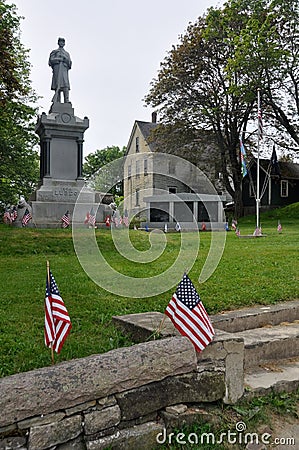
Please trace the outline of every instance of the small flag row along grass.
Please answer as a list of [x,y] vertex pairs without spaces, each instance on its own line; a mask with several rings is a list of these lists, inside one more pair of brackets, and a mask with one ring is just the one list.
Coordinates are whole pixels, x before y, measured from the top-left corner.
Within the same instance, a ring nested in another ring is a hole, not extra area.
[[[52,357],[44,343],[44,307],[46,276],[46,263],[48,259],[72,322],[72,329],[56,362],[105,352],[118,347],[133,345],[131,341],[112,325],[111,318],[115,315],[152,311],[164,312],[178,283],[169,291],[154,297],[142,299],[119,297],[106,291],[95,284],[84,272],[77,259],[73,246],[71,229],[55,229],[15,228],[1,223],[0,228],[0,377],[49,365]],[[241,239],[232,232],[225,232],[227,237],[223,256],[213,275],[203,284],[198,283],[198,278],[209,251],[211,232],[200,232],[200,249],[196,262],[188,273],[209,315],[226,310],[261,304],[267,304],[299,298],[299,204],[260,216],[265,238]],[[167,244],[164,252],[157,260],[147,264],[130,261],[119,255],[114,245],[110,230],[106,228],[95,230],[99,248],[109,263],[118,271],[134,277],[150,276],[165,271],[175,259],[180,249],[180,233],[166,233]],[[140,250],[150,248],[150,232],[130,230],[130,237],[134,246]],[[252,234],[255,227],[254,216],[240,219],[238,225],[242,234]],[[185,235],[191,250],[198,237],[198,233],[189,232]],[[277,232],[277,219],[282,223],[282,232]]]

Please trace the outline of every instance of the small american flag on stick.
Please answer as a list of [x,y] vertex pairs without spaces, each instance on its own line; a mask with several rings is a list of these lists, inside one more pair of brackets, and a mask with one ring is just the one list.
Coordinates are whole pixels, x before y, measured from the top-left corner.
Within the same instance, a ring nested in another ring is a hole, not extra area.
[[25,227],[32,218],[31,214],[28,209],[27,207],[26,209],[22,219],[22,226]]
[[123,224],[127,227],[129,227],[129,220],[128,213],[127,209],[125,209],[123,219]]
[[[54,277],[48,267],[48,272],[46,284],[45,305],[45,324],[44,328],[45,340],[45,345],[59,354],[65,341],[72,327],[69,315],[62,298],[61,297],[56,283]],[[53,355],[51,360],[54,362]]]
[[67,212],[61,217],[62,227],[63,228],[68,228],[70,224],[70,216],[69,211],[65,211]]
[[11,214],[11,220],[14,221],[15,221],[18,215],[17,209],[16,206],[14,206]]
[[11,216],[9,208],[6,208],[5,213],[4,211],[3,219],[4,223],[6,223],[7,224],[12,222]]
[[96,221],[96,214],[94,212],[93,208],[92,208],[89,214],[88,223],[90,225],[93,227],[95,227]]
[[182,279],[166,308],[165,313],[171,320],[178,331],[184,336],[189,338],[198,352],[202,351],[212,340],[215,332],[202,302],[194,286],[188,276],[185,273]]

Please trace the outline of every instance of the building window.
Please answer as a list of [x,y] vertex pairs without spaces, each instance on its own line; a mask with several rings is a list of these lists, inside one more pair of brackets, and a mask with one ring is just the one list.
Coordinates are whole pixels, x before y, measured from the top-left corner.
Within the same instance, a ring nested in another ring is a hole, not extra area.
[[288,197],[288,181],[284,180],[281,180],[281,197]]
[[148,173],[148,162],[146,158],[144,161],[144,175],[147,175]]
[[176,194],[177,192],[177,187],[168,187],[168,192],[171,194]]
[[131,178],[131,165],[129,165],[128,168],[128,178]]
[[136,177],[138,178],[140,175],[140,162],[138,161],[136,161]]
[[139,137],[137,136],[135,141],[136,147],[136,153],[139,153],[140,150],[139,145]]
[[135,195],[136,193],[136,202],[135,206],[139,206],[139,188],[137,188],[136,191]]

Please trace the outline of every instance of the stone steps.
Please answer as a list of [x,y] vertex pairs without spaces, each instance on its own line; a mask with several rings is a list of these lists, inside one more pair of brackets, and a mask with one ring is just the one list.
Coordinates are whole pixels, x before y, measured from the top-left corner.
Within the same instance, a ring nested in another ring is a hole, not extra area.
[[233,333],[246,330],[259,328],[271,325],[278,325],[284,322],[293,322],[299,319],[299,300],[292,301],[289,301],[272,305],[244,308],[237,310],[227,311],[220,314],[212,315],[211,318],[215,328],[228,332]]
[[294,391],[299,387],[299,301],[295,300],[268,306],[261,306],[225,312],[211,317],[214,327],[241,337],[244,341],[244,378],[245,396],[250,397],[265,394],[269,392]]
[[284,323],[274,326],[263,327],[249,330],[245,330],[236,334],[244,339],[244,349],[245,353],[244,358],[244,369],[246,370],[255,367],[257,367],[265,363],[279,361],[283,358],[283,359],[299,356],[299,321],[296,322]]
[[[244,342],[244,396],[253,396],[272,391],[295,391],[299,386],[299,300],[267,306],[261,306],[226,312],[210,317],[216,331],[216,336],[214,340],[198,357],[199,364],[209,358],[213,345],[216,350],[219,340],[231,337]],[[146,313],[115,317],[113,322],[125,332],[130,334],[133,340],[140,341],[153,338],[155,331],[159,326],[163,317],[162,313],[151,312]],[[163,323],[161,334],[162,338],[173,335],[178,333],[168,318]],[[213,364],[213,358],[209,360]]]
[[299,388],[299,356],[298,358],[283,359],[279,362],[276,361],[271,363],[260,364],[260,366],[245,371],[244,378],[245,395],[247,398],[259,395],[265,395],[271,392],[283,392],[281,391],[292,392]]

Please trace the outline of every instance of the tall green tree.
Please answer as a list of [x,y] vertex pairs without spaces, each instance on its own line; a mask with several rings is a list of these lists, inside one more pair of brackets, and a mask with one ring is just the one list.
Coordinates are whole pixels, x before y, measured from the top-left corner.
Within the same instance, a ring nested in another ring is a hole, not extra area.
[[38,157],[37,152],[34,148],[37,142],[37,138],[34,132],[34,126],[36,118],[36,108],[32,105],[36,104],[37,97],[31,86],[30,75],[30,65],[28,57],[28,52],[21,43],[20,36],[20,20],[15,5],[8,3],[4,0],[0,0],[0,52],[1,56],[0,63],[0,200],[1,204],[14,203],[21,194],[28,198],[38,181]]
[[[255,131],[257,115],[257,89],[261,89],[264,107],[272,126],[279,124],[296,140],[295,114],[297,106],[297,85],[298,73],[297,54],[298,19],[294,1],[270,0],[230,0],[221,8],[210,8],[205,15],[189,26],[185,34],[181,36],[179,44],[174,46],[162,63],[158,76],[151,84],[151,88],[145,99],[146,103],[159,110],[163,126],[156,132],[162,134],[179,126],[187,137],[186,129],[191,130],[189,147],[204,135],[203,131],[210,131],[215,137],[219,153],[221,169],[225,186],[235,201],[235,215],[242,215],[241,186],[242,177],[240,168],[239,145],[240,136],[250,144],[249,133]],[[293,109],[288,111],[288,121],[285,112],[286,99],[293,102]],[[292,29],[292,37],[288,42],[287,33]],[[168,148],[171,152],[170,138]]]
[[[226,68],[229,60],[233,58],[235,49],[234,38],[242,30],[247,20],[247,14],[239,15],[239,11],[232,11],[227,7],[222,10],[211,8],[207,15],[198,19],[196,23],[189,26],[185,35],[180,37],[180,43],[171,50],[162,64],[157,79],[152,82],[151,89],[145,100],[154,107],[159,108],[162,122],[167,125],[178,122],[183,123],[185,128],[193,129],[200,137],[202,131],[211,130],[215,136],[218,147],[222,174],[225,187],[235,200],[237,215],[241,214],[242,207],[241,198],[241,175],[239,155],[239,135],[247,125],[252,113],[254,102],[254,91],[250,95],[236,92],[232,87],[232,81],[227,75]],[[241,77],[240,73],[236,70],[234,74],[234,83]]]
[[121,149],[117,146],[110,146],[90,154],[85,157],[85,161],[83,165],[83,175],[89,183],[91,187],[102,192],[108,192],[114,195],[123,196],[123,158],[125,154],[126,146]]
[[241,8],[246,8],[250,7],[252,11],[246,27],[242,29],[240,35],[235,37],[236,51],[234,58],[228,65],[228,73],[232,76],[236,69],[243,70],[244,75],[242,85],[238,87],[244,91],[248,91],[248,85],[257,84],[261,88],[262,100],[262,105],[264,112],[264,122],[271,130],[268,134],[273,133],[273,126],[276,139],[280,139],[280,145],[288,147],[295,146],[298,152],[299,141],[299,4],[297,0],[250,0],[246,1],[238,0]]

